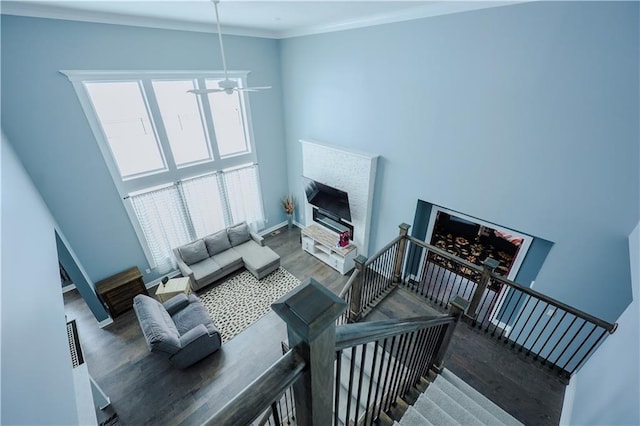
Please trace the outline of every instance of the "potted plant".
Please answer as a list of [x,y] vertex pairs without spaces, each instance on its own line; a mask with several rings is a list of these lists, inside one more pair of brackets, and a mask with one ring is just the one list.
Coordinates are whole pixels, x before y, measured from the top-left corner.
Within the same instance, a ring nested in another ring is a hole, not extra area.
[[293,225],[292,217],[295,209],[295,199],[290,195],[288,195],[283,198],[282,197],[281,203],[284,210],[287,215],[288,221],[288,229],[292,229]]

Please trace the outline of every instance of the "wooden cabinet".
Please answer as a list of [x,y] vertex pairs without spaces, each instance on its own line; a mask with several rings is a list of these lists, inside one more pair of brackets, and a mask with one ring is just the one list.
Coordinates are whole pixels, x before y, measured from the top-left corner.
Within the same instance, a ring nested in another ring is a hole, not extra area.
[[141,294],[149,295],[142,279],[142,275],[137,267],[133,267],[103,280],[96,284],[96,292],[105,304],[110,312],[112,317],[114,318],[131,309],[133,305],[133,299],[136,295]]
[[301,230],[301,241],[303,250],[311,254],[324,262],[344,275],[354,268],[355,264],[354,260],[357,255],[357,248],[352,244],[344,248],[338,247],[338,234],[316,224],[313,224]]

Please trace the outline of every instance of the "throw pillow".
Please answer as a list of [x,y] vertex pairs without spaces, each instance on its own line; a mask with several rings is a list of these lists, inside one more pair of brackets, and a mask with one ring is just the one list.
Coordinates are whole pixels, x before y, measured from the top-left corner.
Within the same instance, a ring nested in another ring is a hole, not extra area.
[[210,256],[212,256],[228,249],[231,248],[231,245],[225,229],[204,238],[207,250]]
[[183,260],[187,265],[191,265],[199,262],[209,257],[205,244],[203,240],[197,240],[197,241],[178,248],[178,250]]
[[244,222],[233,226],[227,229],[228,236],[231,244],[231,246],[236,246],[250,240],[251,238],[249,229],[247,224]]

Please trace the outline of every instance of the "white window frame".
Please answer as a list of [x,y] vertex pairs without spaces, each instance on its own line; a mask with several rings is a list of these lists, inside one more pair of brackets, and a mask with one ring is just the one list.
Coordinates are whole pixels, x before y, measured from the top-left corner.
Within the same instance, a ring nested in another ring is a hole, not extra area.
[[[161,116],[156,99],[149,103],[146,93],[153,93],[151,86],[152,80],[197,80],[201,87],[205,87],[205,79],[225,79],[224,71],[181,70],[167,71],[145,70],[116,71],[102,70],[60,70],[70,81],[75,91],[99,148],[137,236],[149,265],[155,268],[155,263],[129,198],[130,194],[142,192],[205,174],[258,163],[254,141],[253,126],[248,93],[243,91],[239,93],[248,152],[221,158],[217,147],[211,114],[204,114],[207,136],[211,142],[212,159],[176,167],[166,135],[160,135],[156,121]],[[84,85],[85,82],[108,82],[110,81],[142,81],[147,107],[166,166],[166,170],[150,172],[124,179],[121,175],[88,93]],[[227,71],[228,78],[239,80],[239,87],[247,87],[248,70]],[[258,188],[260,195],[260,201],[264,210],[259,172],[258,167]],[[198,102],[208,104],[208,97],[202,96]],[[204,111],[211,111],[209,106]],[[221,93],[217,96],[226,96]]]

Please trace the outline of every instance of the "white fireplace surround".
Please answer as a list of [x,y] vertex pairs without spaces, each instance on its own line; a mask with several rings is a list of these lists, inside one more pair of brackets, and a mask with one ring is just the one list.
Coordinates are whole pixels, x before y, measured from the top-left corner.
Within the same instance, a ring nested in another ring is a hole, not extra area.
[[[358,254],[368,255],[373,195],[376,169],[378,155],[374,155],[350,150],[313,140],[300,140],[302,147],[302,164],[303,176],[347,192],[348,196],[352,219],[350,222],[354,228],[353,243],[357,246]],[[305,202],[305,225],[309,227],[313,222],[312,206]]]

